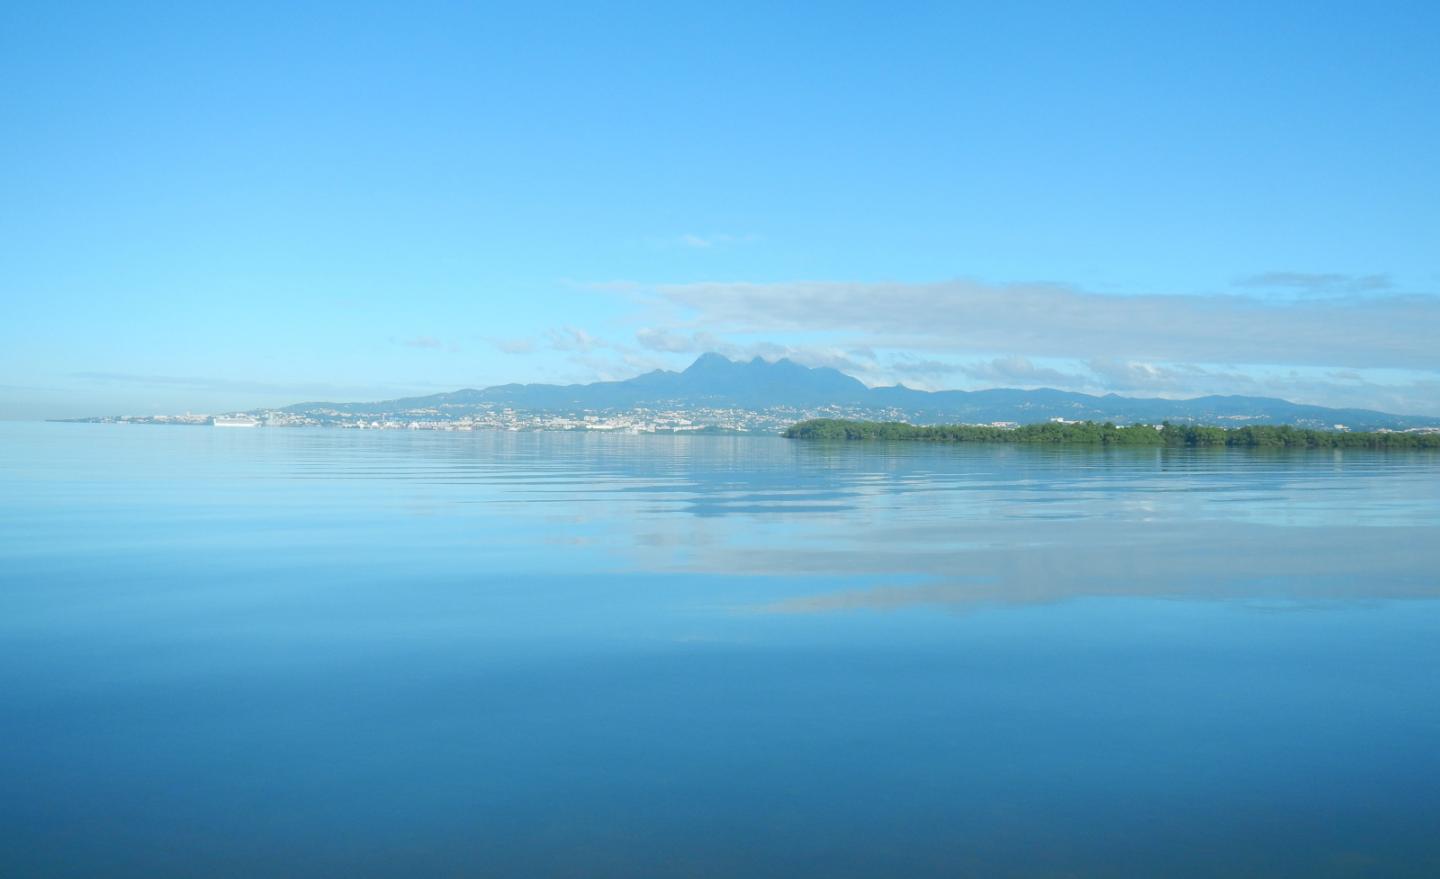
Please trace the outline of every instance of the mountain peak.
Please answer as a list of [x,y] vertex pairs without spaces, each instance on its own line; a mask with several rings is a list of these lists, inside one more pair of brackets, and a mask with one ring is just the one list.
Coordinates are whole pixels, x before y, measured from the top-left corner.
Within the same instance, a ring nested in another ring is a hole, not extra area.
[[702,353],[689,367],[684,370],[682,374],[691,374],[695,372],[723,368],[735,365],[733,361],[723,355],[713,352]]
[[697,398],[737,405],[818,405],[840,402],[857,402],[866,391],[865,385],[856,379],[828,368],[810,368],[787,358],[769,361],[760,356],[738,361],[714,352],[707,352],[699,357],[678,376],[681,389]]
[[732,368],[768,369],[779,368],[804,372],[829,371],[827,367],[808,367],[787,357],[782,357],[772,361],[758,355],[753,356],[748,360],[733,359],[715,352],[707,352],[698,356],[682,374],[698,370]]

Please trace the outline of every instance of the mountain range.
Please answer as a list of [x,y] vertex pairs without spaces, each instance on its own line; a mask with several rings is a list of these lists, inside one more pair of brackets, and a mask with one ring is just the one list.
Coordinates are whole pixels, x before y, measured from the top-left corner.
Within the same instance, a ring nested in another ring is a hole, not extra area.
[[808,411],[837,407],[849,413],[922,423],[1036,422],[1056,418],[1124,423],[1169,421],[1211,424],[1282,424],[1327,428],[1340,424],[1356,430],[1401,429],[1434,425],[1440,419],[1299,404],[1276,398],[1239,396],[1207,396],[1190,399],[1135,398],[1111,394],[1101,396],[1051,389],[1012,389],[923,391],[899,385],[873,388],[833,368],[804,366],[788,359],[736,361],[708,352],[682,371],[657,370],[626,380],[564,385],[544,384],[510,384],[369,403],[303,403],[285,408],[287,413],[362,416],[429,413],[448,418],[499,407],[536,412],[614,411],[641,408],[776,410],[789,409]]

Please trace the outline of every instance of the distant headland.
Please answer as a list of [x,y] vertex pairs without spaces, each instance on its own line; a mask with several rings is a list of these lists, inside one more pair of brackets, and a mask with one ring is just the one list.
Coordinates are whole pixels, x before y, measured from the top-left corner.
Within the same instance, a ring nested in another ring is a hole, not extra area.
[[703,431],[778,433],[801,420],[821,418],[930,425],[959,424],[999,429],[1038,423],[1065,422],[1232,427],[1287,426],[1319,431],[1440,430],[1440,417],[1407,416],[1362,409],[1336,409],[1265,397],[1207,396],[1190,399],[1138,398],[1109,394],[1101,396],[1045,388],[923,391],[900,385],[873,387],[830,367],[809,368],[788,359],[737,361],[712,353],[701,356],[683,371],[655,370],[627,380],[565,385],[511,384],[375,402],[310,402],[278,408],[213,414],[100,416],[72,421],[250,426],[329,426],[366,429],[501,430],[602,430],[645,433]]

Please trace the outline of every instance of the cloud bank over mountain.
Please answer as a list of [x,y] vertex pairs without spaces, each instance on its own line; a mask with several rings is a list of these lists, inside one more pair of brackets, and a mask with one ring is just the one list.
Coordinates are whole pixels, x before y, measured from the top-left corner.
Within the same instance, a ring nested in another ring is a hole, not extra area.
[[657,286],[656,296],[687,311],[691,321],[710,332],[761,333],[823,332],[845,334],[858,344],[874,347],[957,352],[1011,351],[1030,356],[1085,358],[1106,355],[1168,362],[1265,364],[1369,368],[1435,369],[1440,363],[1436,342],[1440,337],[1440,296],[1351,294],[1314,299],[1273,299],[1252,295],[1105,295],[1058,284],[992,284],[959,280],[934,283],[697,283]]
[[648,306],[652,323],[633,331],[633,340],[608,344],[614,356],[634,369],[673,365],[679,357],[712,350],[736,357],[788,357],[811,366],[829,366],[855,374],[871,384],[905,383],[923,388],[1052,387],[1089,392],[1134,392],[1160,396],[1211,394],[1263,394],[1335,406],[1374,406],[1399,411],[1440,413],[1440,297],[1402,292],[1388,275],[1277,271],[1240,278],[1229,294],[1115,295],[1057,283],[997,284],[965,279],[930,283],[809,281],[768,283],[714,282],[629,286],[624,294]]

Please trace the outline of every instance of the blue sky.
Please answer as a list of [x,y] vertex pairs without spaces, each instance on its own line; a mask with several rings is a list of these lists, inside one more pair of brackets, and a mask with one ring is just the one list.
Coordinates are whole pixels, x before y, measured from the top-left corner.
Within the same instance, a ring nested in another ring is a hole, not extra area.
[[0,418],[233,409],[319,398],[367,399],[512,381],[586,381],[687,364],[701,349],[841,366],[869,382],[931,387],[1045,386],[1163,396],[1241,392],[1440,416],[1440,4],[790,4],[512,5],[406,3],[54,4],[0,7],[0,303]]

